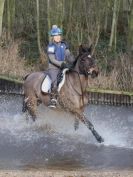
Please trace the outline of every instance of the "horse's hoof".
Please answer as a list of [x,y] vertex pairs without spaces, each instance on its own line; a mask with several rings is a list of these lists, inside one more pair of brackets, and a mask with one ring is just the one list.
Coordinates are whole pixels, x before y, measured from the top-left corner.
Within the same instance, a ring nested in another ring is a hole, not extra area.
[[22,111],[24,114],[27,110],[27,108],[26,107],[22,107]]
[[32,117],[33,122],[35,122],[37,118],[36,117]]
[[75,131],[78,130],[79,126],[74,126],[74,129]]
[[99,136],[97,140],[99,143],[103,143],[104,141],[104,140],[101,136],[100,137]]

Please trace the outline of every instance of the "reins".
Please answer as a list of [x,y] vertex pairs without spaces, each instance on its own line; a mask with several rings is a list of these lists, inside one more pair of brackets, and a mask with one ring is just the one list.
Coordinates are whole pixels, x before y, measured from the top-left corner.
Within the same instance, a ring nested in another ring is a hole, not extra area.
[[[68,73],[68,80],[70,83],[73,89],[78,95],[78,96],[82,97],[82,101],[84,105],[84,100],[83,93],[84,93],[81,80],[80,78],[80,74],[82,74],[77,71],[73,70],[71,71],[74,72],[78,75],[79,80],[78,78],[80,85],[81,95],[75,88],[74,86],[73,88],[73,84],[71,82],[70,76]],[[74,64],[76,66],[77,63],[80,56],[79,54],[76,58],[76,60]],[[68,86],[69,88],[69,84],[67,84]],[[81,58],[80,57],[80,59],[81,59]]]

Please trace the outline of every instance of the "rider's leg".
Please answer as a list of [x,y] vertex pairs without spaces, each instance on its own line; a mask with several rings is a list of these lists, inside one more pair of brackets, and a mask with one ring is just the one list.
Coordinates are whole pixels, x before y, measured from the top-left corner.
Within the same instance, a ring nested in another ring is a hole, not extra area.
[[57,102],[57,95],[58,97],[57,87],[52,87],[51,92],[50,99],[50,103],[49,101],[48,107],[55,108],[56,108]]
[[51,96],[50,102],[48,106],[48,107],[55,108],[56,108],[57,100],[58,93],[57,90],[57,77],[59,70],[60,69],[54,69],[50,70],[49,74],[52,81]]

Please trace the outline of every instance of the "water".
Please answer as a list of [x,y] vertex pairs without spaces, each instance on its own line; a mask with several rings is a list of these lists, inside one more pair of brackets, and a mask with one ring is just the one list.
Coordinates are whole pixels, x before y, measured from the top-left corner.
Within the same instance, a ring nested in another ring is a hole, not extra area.
[[38,110],[38,119],[34,124],[29,118],[27,121],[27,115],[21,113],[22,101],[22,96],[12,95],[0,95],[0,169],[46,169],[50,168],[55,169],[74,170],[83,169],[95,170],[100,169],[119,169],[124,170],[133,168],[133,140],[132,136],[133,130],[133,109],[130,107],[118,107],[98,105],[89,105],[85,110],[86,115],[94,125],[96,129],[106,142],[99,145],[89,130],[80,122],[79,130],[75,131],[73,126],[74,122],[74,117],[67,113],[56,111],[52,111],[41,105]]

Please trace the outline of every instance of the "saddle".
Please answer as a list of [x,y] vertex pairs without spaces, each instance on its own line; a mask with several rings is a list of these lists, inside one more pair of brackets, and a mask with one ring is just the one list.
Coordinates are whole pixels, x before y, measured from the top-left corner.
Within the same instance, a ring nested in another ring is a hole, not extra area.
[[[51,79],[48,74],[47,74],[42,83],[41,87],[41,91],[47,94],[47,93],[51,93],[52,82]],[[66,68],[64,69],[58,74],[57,78],[57,82],[58,90],[57,88],[58,93],[59,93],[65,82],[66,74],[66,72],[70,69]]]

